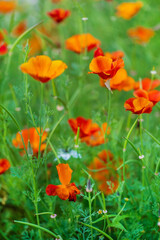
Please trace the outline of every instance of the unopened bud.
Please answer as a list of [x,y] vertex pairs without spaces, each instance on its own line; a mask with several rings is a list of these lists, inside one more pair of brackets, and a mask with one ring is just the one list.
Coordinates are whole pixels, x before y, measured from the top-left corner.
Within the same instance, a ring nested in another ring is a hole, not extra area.
[[28,140],[27,153],[29,157],[32,157],[33,156],[33,152],[30,142],[30,140]]
[[86,192],[92,192],[92,187],[90,179],[88,179],[87,183]]

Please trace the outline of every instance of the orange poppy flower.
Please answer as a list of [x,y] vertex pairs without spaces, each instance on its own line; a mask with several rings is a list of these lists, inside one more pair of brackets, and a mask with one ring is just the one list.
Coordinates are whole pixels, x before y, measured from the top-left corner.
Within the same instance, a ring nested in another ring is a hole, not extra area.
[[126,101],[124,105],[125,109],[130,111],[134,113],[135,114],[150,113],[152,111],[152,107],[158,102],[160,101],[160,91],[155,90],[148,92],[142,89],[140,89],[134,92],[134,94],[135,98],[131,98]]
[[40,37],[35,34],[32,34],[31,39],[30,37],[29,42],[30,50],[29,55],[32,56],[38,53],[40,53],[40,52],[42,49],[42,41]]
[[52,11],[48,12],[48,14],[56,23],[60,23],[61,22],[65,19],[70,16],[71,12],[68,10],[63,9],[59,8],[61,9],[53,9]]
[[[33,151],[33,154],[37,154],[39,150],[40,138],[39,134],[40,134],[40,129],[38,126],[37,130],[34,128],[24,129],[20,135],[19,131],[16,135],[16,138],[12,140],[12,142],[15,147],[24,150],[21,152],[23,156],[24,152],[25,154],[24,147],[24,146],[25,145],[26,150],[28,146],[28,141],[30,141],[31,147]],[[41,143],[40,150],[41,152],[45,150],[46,146],[46,143],[44,143],[47,137],[47,132],[42,130],[41,131],[43,134],[41,138]],[[22,139],[23,138],[24,143],[23,145]],[[36,132],[38,131],[38,133]],[[22,138],[21,137],[22,135]]]
[[7,30],[1,30],[0,33],[0,55],[3,55],[7,53],[8,52],[7,43],[4,42],[4,37],[7,32],[5,31]]
[[143,3],[139,1],[137,2],[124,2],[117,6],[117,16],[122,17],[124,19],[128,20],[130,19],[138,13],[141,8],[142,8],[143,4]]
[[0,3],[0,13],[4,14],[9,13],[15,9],[16,7],[16,2],[14,1],[5,1],[1,0]]
[[130,37],[134,40],[135,40],[136,43],[141,44],[148,43],[150,39],[150,38],[154,36],[154,32],[151,28],[147,28],[139,26],[140,27],[129,29],[128,32],[129,37]]
[[81,142],[85,142],[87,145],[92,146],[97,146],[105,143],[105,134],[106,130],[107,130],[107,134],[111,133],[110,132],[110,128],[107,129],[107,127],[107,123],[103,123],[102,126],[102,128],[99,127],[97,123],[93,123],[91,119],[86,119],[82,117],[78,117],[75,119],[69,119],[68,122],[70,126],[75,134],[76,136],[77,132],[79,126],[80,129],[79,136],[81,140]]
[[7,171],[10,167],[11,166],[9,161],[6,159],[0,159],[0,175]]
[[94,57],[89,66],[91,72],[88,73],[98,74],[102,79],[108,80],[112,78],[116,74],[119,69],[124,67],[124,63],[123,59],[118,59],[114,60],[105,56],[99,56],[95,58]]
[[39,55],[41,56],[38,56],[30,58],[28,62],[21,65],[20,67],[22,72],[28,74],[36,80],[41,82],[44,83],[48,82],[48,81],[57,77],[62,74],[67,67],[67,65],[63,62],[61,60],[57,60],[53,61],[47,56],[43,55]]
[[99,153],[97,157],[95,157],[92,163],[88,166],[89,170],[98,170],[96,171],[90,171],[90,173],[93,179],[95,179],[98,185],[98,189],[108,195],[109,194],[111,194],[116,191],[119,185],[117,170],[116,166],[116,162],[114,159],[113,154],[109,151],[103,150],[103,151]]
[[88,52],[89,51],[96,47],[98,47],[101,43],[98,39],[94,38],[91,34],[87,33],[88,34],[78,34],[71,37],[66,40],[66,49],[73,51],[79,54],[85,51],[86,48]]
[[[119,69],[116,74],[111,80],[110,83],[110,87],[112,90],[116,90],[120,91],[125,90],[123,91],[128,91],[133,89],[135,85],[135,82],[133,78],[129,77],[125,69]],[[106,87],[105,82],[107,82],[103,79],[100,79],[100,84],[102,87]]]
[[[152,80],[148,78],[144,78],[144,80],[143,78],[141,82],[142,86],[142,90],[143,89],[147,91],[153,90],[154,89],[159,86],[160,86],[160,80]],[[135,82],[134,89],[136,90],[140,89],[140,82]]]
[[153,105],[154,105],[160,101],[160,91],[156,90],[153,90],[148,92],[142,89],[138,89],[140,90],[136,90],[134,93],[134,96],[137,97],[142,97],[147,99],[153,103]]
[[53,3],[57,3],[61,2],[61,0],[52,0]]
[[70,183],[72,174],[72,170],[69,166],[68,164],[59,164],[56,166],[60,182],[61,182],[61,185],[55,185],[49,184],[46,189],[46,194],[50,196],[58,196],[60,199],[65,200],[69,199],[69,201],[76,201],[76,195],[79,194],[80,194],[80,190],[76,187],[75,183]]
[[26,21],[22,21],[13,29],[12,34],[16,37],[20,36],[22,33],[26,31],[27,27]]

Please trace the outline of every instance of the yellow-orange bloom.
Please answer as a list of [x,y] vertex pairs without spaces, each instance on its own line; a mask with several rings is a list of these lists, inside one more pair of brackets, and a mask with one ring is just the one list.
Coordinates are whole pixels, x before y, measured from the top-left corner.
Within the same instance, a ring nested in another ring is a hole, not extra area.
[[143,44],[149,42],[150,38],[154,36],[154,32],[151,28],[147,28],[140,26],[139,27],[130,29],[128,31],[128,35],[134,40],[135,40],[136,43]]
[[73,170],[72,172],[72,170],[69,166],[68,164],[59,164],[56,166],[60,182],[61,182],[61,185],[55,185],[49,184],[46,189],[46,191],[47,195],[51,196],[55,196],[57,195],[60,199],[65,200],[69,199],[69,201],[76,201],[76,195],[81,193],[80,192],[79,190],[76,186],[75,183],[70,183]]
[[121,3],[121,4],[117,6],[117,16],[121,17],[127,20],[131,19],[134,16],[138,13],[141,8],[142,8],[143,4],[143,3],[139,1],[137,2],[127,2]]
[[79,54],[80,53],[84,52],[86,48],[87,52],[88,51],[92,50],[93,48],[98,47],[101,43],[98,39],[94,38],[91,34],[87,33],[88,34],[78,34],[71,37],[66,40],[66,47],[67,49],[75,52]]
[[117,59],[113,60],[112,58],[109,58],[105,56],[100,56],[93,58],[89,66],[91,72],[88,73],[98,74],[102,79],[108,80],[115,76],[115,75],[119,69],[124,67],[124,63],[123,59]]
[[4,14],[12,12],[16,7],[16,2],[14,1],[2,1],[4,0],[0,1],[0,13]]
[[54,79],[63,73],[67,66],[65,63],[60,60],[58,60],[52,61],[49,57],[44,55],[39,55],[41,56],[38,56],[30,58],[28,62],[21,65],[20,67],[22,72],[28,74],[36,80],[41,82],[44,83],[48,82],[49,80]]
[[[128,91],[134,89],[135,85],[135,83],[134,79],[129,76],[128,75],[125,69],[119,69],[114,77],[111,79],[110,84],[110,88],[113,90],[123,91],[121,90]],[[103,79],[100,79],[100,84],[102,87],[106,87],[105,82],[107,82]]]
[[[33,151],[33,154],[37,154],[39,150],[40,139],[40,129],[38,126],[37,130],[37,132],[35,128],[24,129],[20,135],[19,131],[16,135],[16,138],[12,140],[13,145],[17,148],[22,149],[23,151],[21,152],[22,154],[23,155],[25,151],[24,150],[26,148],[27,150],[28,145],[28,141],[30,141],[30,144]],[[41,138],[41,142],[40,151],[44,151],[46,147],[46,143],[44,143],[47,137],[47,132],[42,130],[41,131],[43,134]],[[24,149],[24,145],[26,146],[25,147]],[[23,139],[23,140],[22,142],[22,137]],[[23,141],[25,142],[23,144]]]

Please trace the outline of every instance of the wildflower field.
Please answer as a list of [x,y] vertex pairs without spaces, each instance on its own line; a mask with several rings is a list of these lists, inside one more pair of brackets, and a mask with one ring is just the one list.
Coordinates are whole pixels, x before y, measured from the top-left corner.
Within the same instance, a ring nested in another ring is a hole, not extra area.
[[0,0],[0,240],[97,240],[101,239],[120,240],[160,240],[160,60],[160,0],[154,0],[11,0]]

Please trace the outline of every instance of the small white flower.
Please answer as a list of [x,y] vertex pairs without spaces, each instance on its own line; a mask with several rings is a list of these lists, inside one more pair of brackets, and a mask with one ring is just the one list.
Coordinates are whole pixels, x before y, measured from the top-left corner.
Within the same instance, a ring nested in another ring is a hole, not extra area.
[[152,70],[149,72],[153,75],[156,75],[157,73],[157,71],[156,70]]
[[55,215],[51,215],[49,216],[53,219],[56,218],[57,214],[53,214]]
[[82,21],[87,21],[88,19],[88,17],[84,17],[83,16]]
[[82,56],[83,60],[88,60],[90,58],[87,56],[83,56],[83,58]]
[[18,112],[22,110],[21,109],[20,107],[16,107],[15,110],[16,111]]
[[140,158],[138,159],[143,159],[144,157],[144,155],[142,155],[138,157]]
[[46,128],[45,131],[48,132],[50,131],[50,128]]
[[103,213],[106,214],[107,212],[107,210],[103,210]]
[[58,111],[60,111],[64,110],[64,107],[61,105],[57,105],[57,107],[56,107]]
[[127,151],[125,150],[127,149],[123,149],[123,152]]

